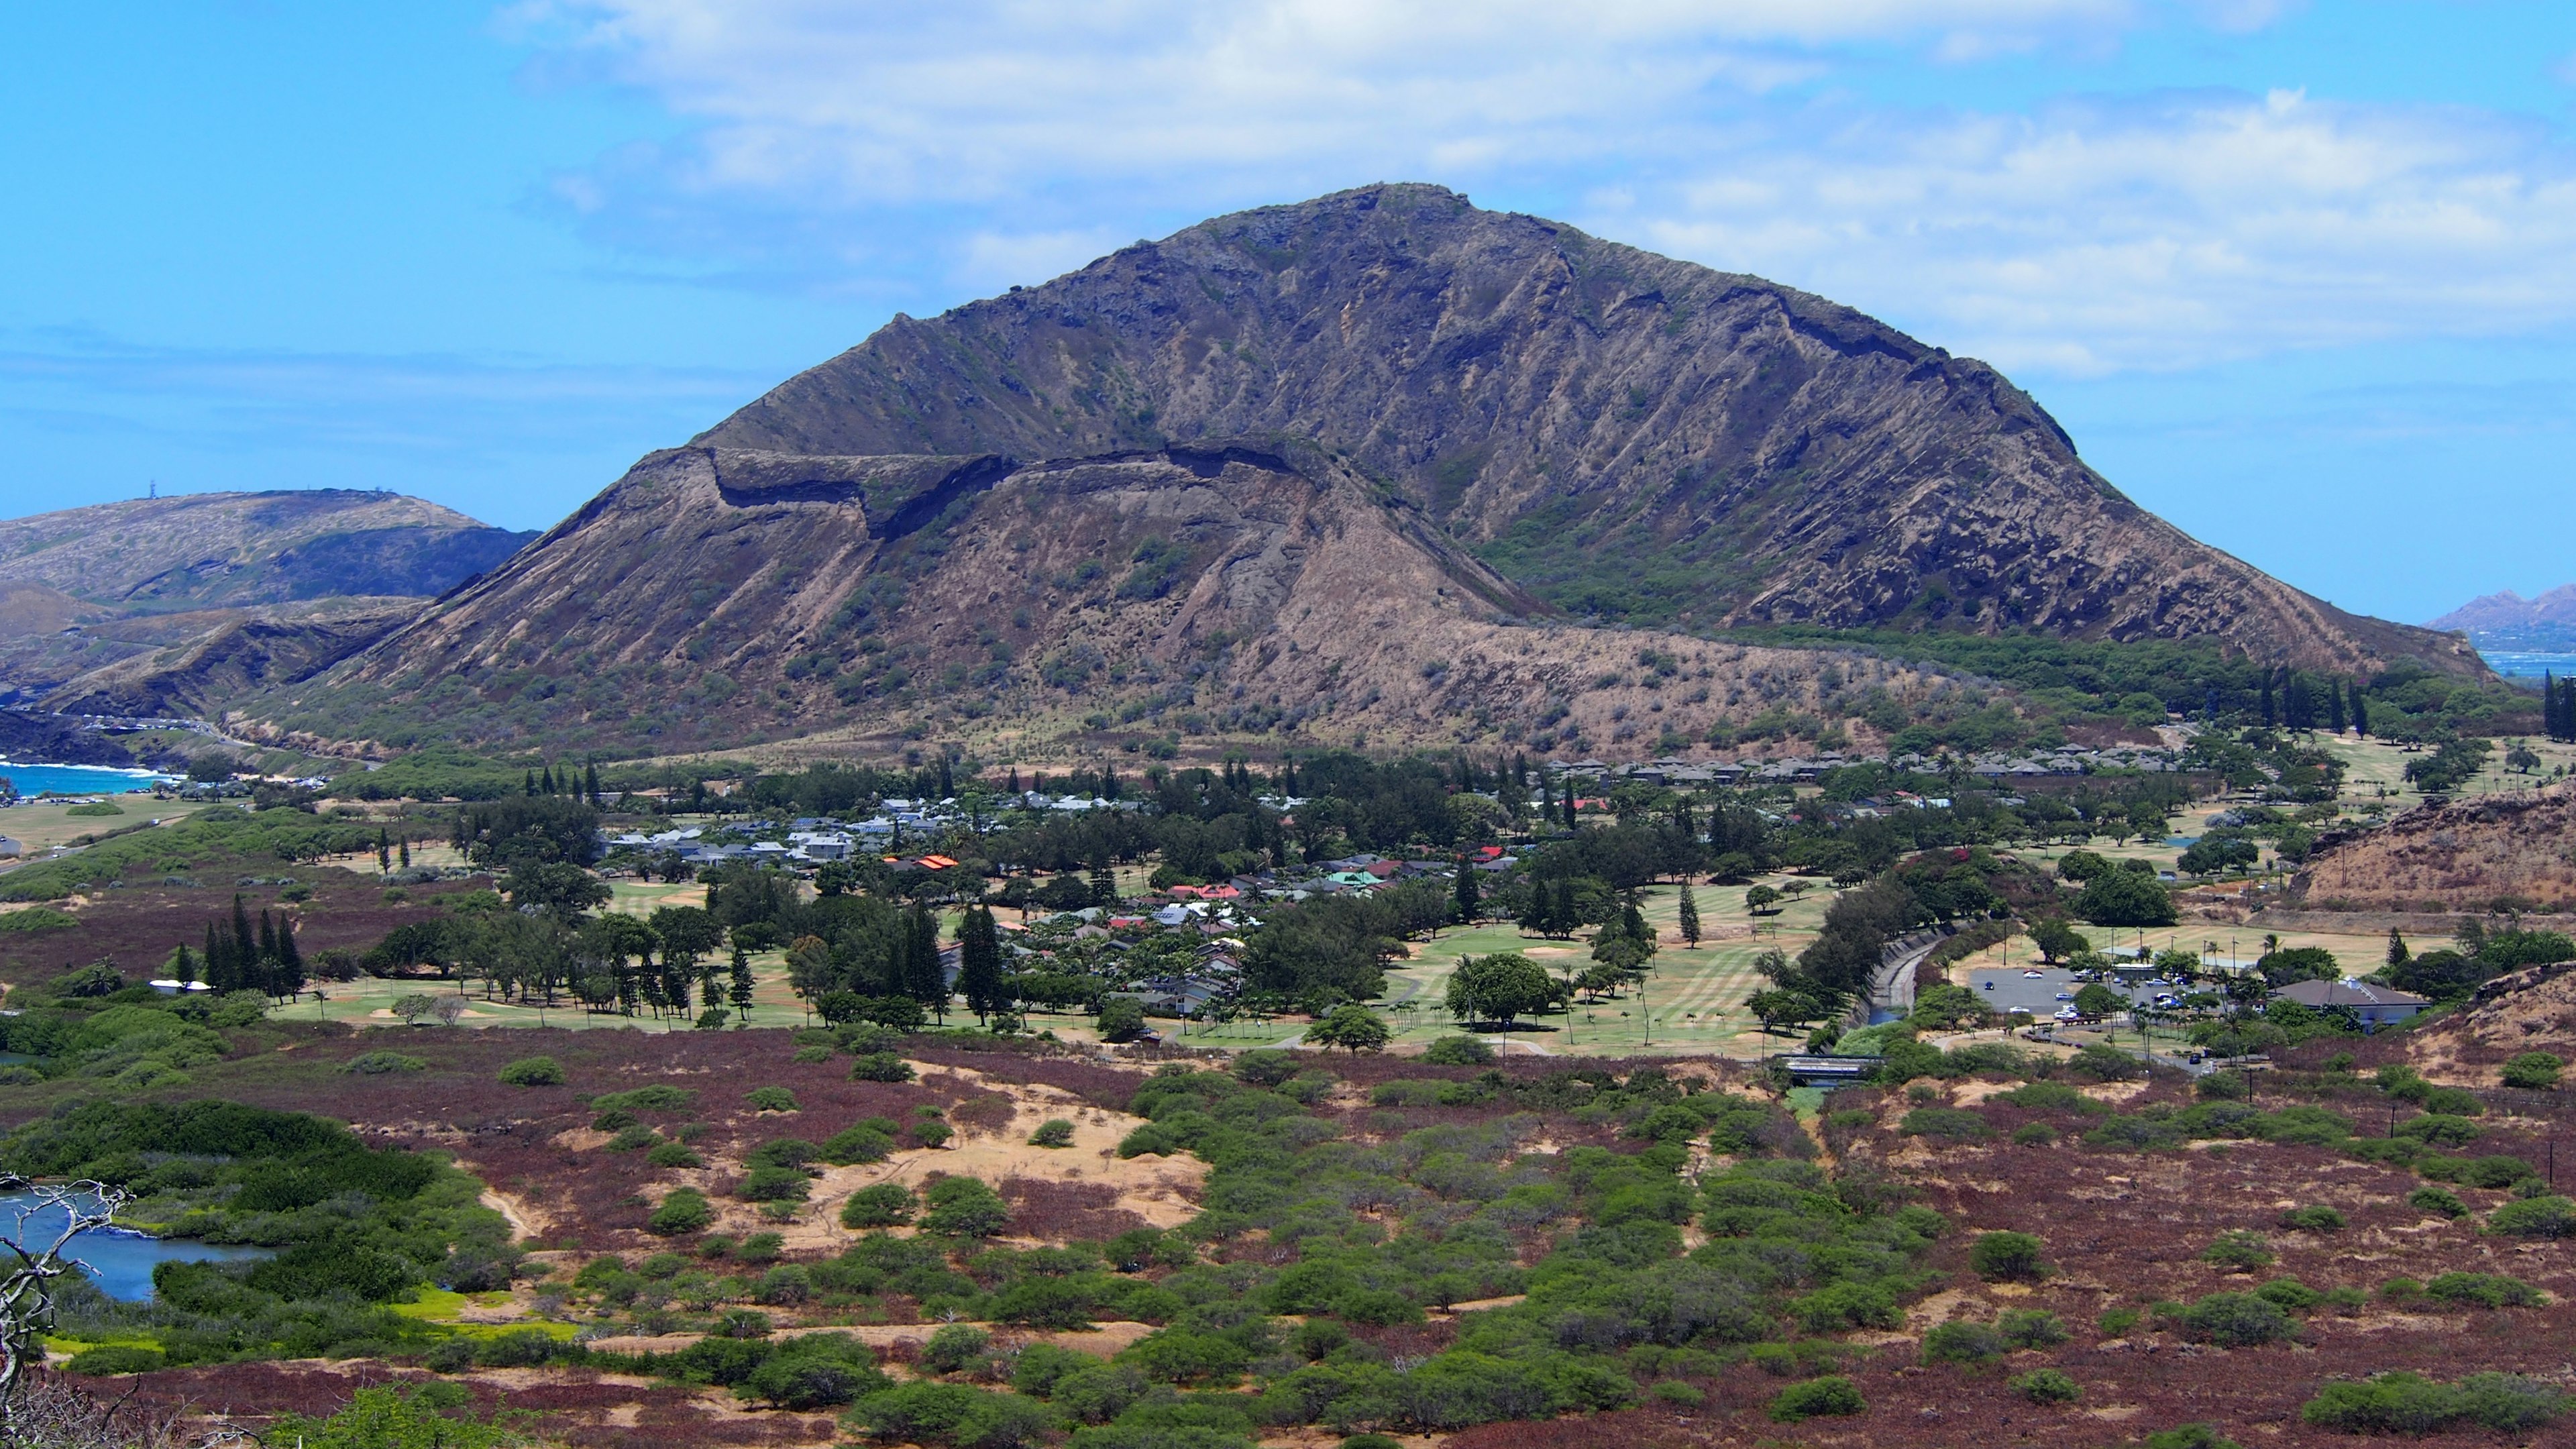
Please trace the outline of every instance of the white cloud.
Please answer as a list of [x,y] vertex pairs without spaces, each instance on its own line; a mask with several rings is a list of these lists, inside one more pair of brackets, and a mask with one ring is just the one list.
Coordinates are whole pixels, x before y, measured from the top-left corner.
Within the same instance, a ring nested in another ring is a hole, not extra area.
[[1610,0],[1588,6],[1505,0],[1474,6],[1369,0],[1100,0],[1089,6],[994,0],[915,8],[802,0],[535,0],[509,13],[548,75],[639,90],[691,127],[679,140],[623,147],[555,184],[556,203],[595,236],[630,249],[692,255],[774,283],[844,291],[902,272],[918,292],[1034,281],[1172,220],[1380,179],[1439,180],[1479,196],[1583,198],[1559,209],[1605,235],[1793,283],[1887,315],[1956,350],[2067,373],[2187,366],[2271,350],[2392,337],[2527,332],[2576,318],[2576,160],[2541,127],[2485,112],[2224,92],[2060,101],[2017,112],[1888,109],[1839,88],[1855,65],[1952,66],[2040,46],[2091,56],[2144,26],[2262,27],[2300,8],[2299,0]]

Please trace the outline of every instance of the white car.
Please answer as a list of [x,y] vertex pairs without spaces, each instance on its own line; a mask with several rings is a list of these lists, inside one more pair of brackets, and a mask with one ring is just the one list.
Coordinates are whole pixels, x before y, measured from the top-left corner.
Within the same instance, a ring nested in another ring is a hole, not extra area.
[[2065,1021],[2072,1021],[2078,1019],[2080,1015],[2072,1006],[2058,1010],[2054,1015],[2054,1020]]
[[2025,978],[2033,979],[2044,978],[2045,974],[2044,970],[2034,969],[2028,969],[2022,973]]
[[2074,993],[2068,992],[2060,992],[2055,995],[2054,999],[2060,1001],[2071,1002],[2074,998]]

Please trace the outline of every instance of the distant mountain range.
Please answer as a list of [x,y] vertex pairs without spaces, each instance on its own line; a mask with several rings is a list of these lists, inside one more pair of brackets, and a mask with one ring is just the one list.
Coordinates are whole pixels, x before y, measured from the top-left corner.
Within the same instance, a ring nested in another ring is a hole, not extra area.
[[381,637],[434,597],[505,560],[536,535],[501,530],[425,500],[387,492],[327,489],[186,495],[111,503],[0,521],[0,703],[38,703],[55,710],[124,714],[197,714],[246,689],[306,676]]
[[1583,740],[1687,739],[1712,722],[1817,706],[1850,675],[1826,653],[1708,647],[1688,637],[1737,626],[1799,624],[2131,640],[2209,638],[2261,659],[2359,677],[2406,659],[2467,679],[2487,671],[2456,638],[2342,612],[2192,538],[2138,507],[2085,465],[2058,424],[1999,373],[1811,294],[1606,243],[1542,218],[1483,211],[1437,186],[1384,185],[1223,217],[1123,250],[1048,284],[886,327],[677,449],[657,453],[508,562],[322,676],[259,696],[253,710],[276,727],[326,738],[416,739],[428,727],[477,739],[700,750],[796,736],[878,746],[938,731],[1031,743],[1123,726],[1254,732],[1329,717],[1337,734],[1420,741],[1553,736],[1604,702]]
[[2429,623],[2430,629],[2466,631],[2481,648],[2504,650],[2522,649],[2538,651],[2576,649],[2576,584],[2559,586],[2527,601],[2511,590],[2481,597]]

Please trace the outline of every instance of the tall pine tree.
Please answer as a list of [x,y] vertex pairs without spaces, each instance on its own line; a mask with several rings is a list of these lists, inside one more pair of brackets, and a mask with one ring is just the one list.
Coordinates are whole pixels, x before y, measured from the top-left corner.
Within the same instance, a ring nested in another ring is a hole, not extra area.
[[957,984],[969,1008],[984,1022],[1006,1006],[1000,943],[996,922],[988,909],[980,905],[968,907],[960,931],[960,969]]
[[1461,854],[1455,860],[1454,896],[1457,919],[1460,924],[1472,924],[1478,917],[1480,894],[1476,873],[1465,854]]
[[1680,887],[1678,902],[1678,924],[1679,932],[1690,947],[1696,948],[1702,936],[1702,926],[1692,889],[1686,879]]

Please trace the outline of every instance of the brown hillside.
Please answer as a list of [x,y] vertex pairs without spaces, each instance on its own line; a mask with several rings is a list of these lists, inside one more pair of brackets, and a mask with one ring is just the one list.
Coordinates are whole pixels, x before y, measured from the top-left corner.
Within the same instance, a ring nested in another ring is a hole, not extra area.
[[1877,685],[1907,699],[1946,685],[1870,660],[1822,672],[1813,652],[1735,648],[1677,636],[1571,628],[1348,466],[1311,449],[1224,445],[1025,465],[988,457],[799,457],[696,447],[655,454],[538,545],[322,681],[268,697],[278,716],[327,719],[326,734],[388,736],[412,705],[372,712],[386,695],[434,707],[441,727],[479,738],[630,738],[701,750],[840,730],[850,742],[892,744],[908,724],[984,716],[1041,754],[1046,740],[1155,717],[1150,730],[1295,731],[1343,742],[1366,731],[1389,743],[1501,736],[1546,748],[1568,740],[1653,743],[1668,729],[1696,739],[1720,718],[1818,706],[1825,694]]
[[2576,909],[2576,781],[2534,791],[2495,795],[2407,813],[2383,829],[2334,842],[2317,854],[2292,882],[2288,904],[2389,911],[2478,911],[2507,896],[2531,903],[2525,908],[2553,911]]
[[2082,462],[2064,430],[2005,377],[1819,297],[1597,240],[1542,218],[1482,211],[1437,186],[1382,185],[1216,219],[1109,256],[1056,281],[923,320],[900,317],[858,347],[785,383],[696,441],[794,454],[1080,456],[1206,437],[1278,433],[1313,439],[1399,492],[1503,573],[1574,614],[1696,625],[1770,623],[2034,630],[2113,639],[2208,636],[2307,668],[2351,675],[2403,656],[2461,675],[2485,672],[2462,640],[2343,613],[2193,539],[2136,506]]

